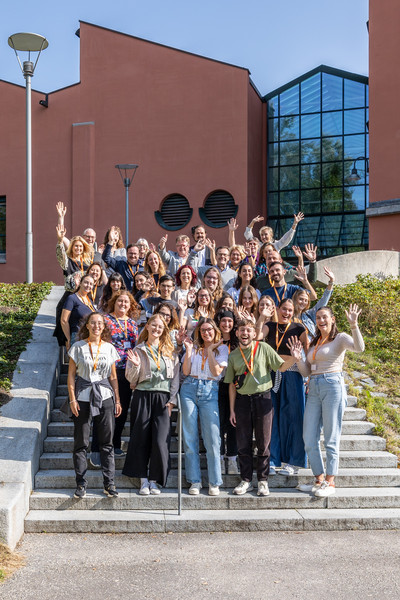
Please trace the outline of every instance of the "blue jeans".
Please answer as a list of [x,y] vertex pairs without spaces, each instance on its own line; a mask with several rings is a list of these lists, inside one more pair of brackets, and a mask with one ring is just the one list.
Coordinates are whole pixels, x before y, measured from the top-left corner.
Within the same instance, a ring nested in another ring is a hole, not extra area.
[[193,483],[201,482],[201,475],[199,449],[198,417],[200,417],[201,432],[206,450],[208,475],[209,484],[216,486],[222,485],[220,458],[220,448],[221,442],[219,424],[218,397],[218,381],[199,380],[189,376],[184,381],[181,387],[181,399],[186,478],[188,482]]
[[287,371],[282,373],[282,380],[278,392],[271,392],[274,414],[272,428],[270,454],[270,466],[280,467],[282,462],[299,467],[305,468],[307,464],[303,438],[303,424],[305,401],[305,393],[303,379],[300,373],[293,371]]
[[343,377],[341,373],[327,373],[310,377],[309,390],[305,408],[303,432],[305,447],[313,474],[317,476],[324,473],[324,468],[320,446],[320,438],[321,428],[323,428],[326,453],[326,475],[336,475],[338,471],[339,459],[339,449],[343,415],[346,404],[346,396]]

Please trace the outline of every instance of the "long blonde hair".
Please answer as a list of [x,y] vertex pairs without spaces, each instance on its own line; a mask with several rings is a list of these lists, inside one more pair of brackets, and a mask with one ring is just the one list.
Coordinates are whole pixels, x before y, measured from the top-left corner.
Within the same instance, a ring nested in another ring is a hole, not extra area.
[[159,339],[159,347],[161,354],[171,359],[174,351],[174,346],[171,340],[170,332],[167,324],[165,320],[161,315],[157,313],[151,316],[148,320],[145,326],[140,334],[138,339],[138,343],[147,342],[148,338],[148,332],[147,325],[157,318],[160,319],[164,327],[163,331]]
[[68,248],[66,253],[69,258],[73,259],[72,251],[74,244],[78,241],[82,243],[83,247],[83,252],[82,256],[83,262],[89,265],[91,264],[93,260],[94,252],[93,248],[80,236],[74,236],[70,241]]

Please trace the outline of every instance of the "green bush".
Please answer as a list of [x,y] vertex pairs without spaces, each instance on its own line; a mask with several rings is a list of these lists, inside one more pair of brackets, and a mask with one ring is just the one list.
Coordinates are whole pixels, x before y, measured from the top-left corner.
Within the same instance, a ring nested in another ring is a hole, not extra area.
[[13,284],[0,283],[0,387],[4,391],[10,390],[13,372],[15,368],[20,354],[24,350],[31,336],[31,329],[42,301],[51,289],[53,283]]
[[338,285],[334,287],[331,305],[336,316],[339,330],[350,331],[346,318],[345,311],[351,303],[357,303],[362,310],[359,321],[360,327],[366,343],[366,351],[372,351],[376,358],[382,361],[399,361],[400,357],[400,280],[392,277],[381,279],[367,275],[359,275],[356,282],[343,286]]

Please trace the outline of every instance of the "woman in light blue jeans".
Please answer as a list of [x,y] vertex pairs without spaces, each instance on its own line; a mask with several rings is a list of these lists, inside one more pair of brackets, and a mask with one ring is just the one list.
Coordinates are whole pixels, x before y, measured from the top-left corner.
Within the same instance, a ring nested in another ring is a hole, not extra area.
[[220,457],[220,432],[218,402],[218,384],[228,363],[228,347],[222,343],[221,334],[213,320],[209,318],[200,319],[194,333],[194,342],[188,337],[184,338],[186,351],[183,361],[183,373],[186,377],[181,387],[181,399],[186,478],[191,485],[188,494],[195,495],[199,494],[201,487],[201,474],[199,448],[198,417],[200,417],[201,432],[206,450],[209,488],[209,495],[214,496],[219,495],[219,487],[222,483]]
[[[297,487],[302,491],[313,492],[316,497],[325,497],[335,493],[334,478],[338,471],[340,439],[343,415],[346,404],[346,395],[342,372],[343,362],[346,350],[362,352],[365,346],[357,322],[360,311],[355,303],[345,312],[352,332],[352,337],[345,333],[338,332],[332,310],[328,307],[320,308],[316,314],[316,334],[310,345],[306,360],[301,360],[301,346],[299,341],[292,337],[290,344],[291,354],[296,357],[300,372],[305,376],[310,376],[309,390],[304,414],[303,435],[306,451],[312,471],[316,478],[315,484],[309,485],[301,484]],[[323,429],[326,454],[326,473],[325,475],[320,445],[321,426]]]

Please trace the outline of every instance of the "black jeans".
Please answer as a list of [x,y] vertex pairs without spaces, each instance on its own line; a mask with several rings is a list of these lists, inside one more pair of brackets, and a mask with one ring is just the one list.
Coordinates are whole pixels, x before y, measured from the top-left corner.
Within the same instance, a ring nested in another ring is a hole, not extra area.
[[169,401],[169,393],[162,392],[135,390],[133,394],[130,419],[131,427],[131,434],[127,453],[122,473],[130,477],[147,478],[158,483],[162,486],[165,486],[168,474],[169,466],[170,422],[169,412],[166,405]]
[[235,402],[236,428],[236,433],[238,449],[239,467],[242,480],[251,481],[253,474],[253,430],[254,430],[257,449],[257,460],[256,464],[257,476],[258,481],[267,480],[269,474],[271,434],[273,415],[273,408],[270,390],[261,394],[249,395],[243,395],[237,394]]
[[[115,448],[121,449],[121,436],[126,422],[131,400],[132,391],[129,383],[125,376],[125,368],[121,369],[116,369],[117,375],[119,395],[121,404],[122,411],[119,417],[115,417],[115,422],[113,442],[114,449]],[[95,426],[93,426],[91,449],[92,452],[99,452],[99,445],[97,431]]]
[[[237,455],[237,450],[236,431],[230,421],[229,387],[229,385],[220,380],[218,392],[218,399],[220,423],[221,447],[220,454],[223,456],[233,457]],[[226,436],[226,453],[225,450],[225,434]]]
[[[115,467],[113,445],[112,441],[113,437],[115,419],[114,418],[114,402],[112,398],[103,400],[99,415],[93,417],[93,425],[97,432],[97,437],[99,448],[102,468],[104,485],[108,486],[114,483]],[[87,469],[87,450],[89,445],[90,429],[92,419],[90,413],[90,402],[79,402],[80,411],[78,417],[72,416],[74,424],[74,438],[73,459],[77,485],[82,485],[86,487],[87,483],[86,475]]]
[[115,418],[115,428],[113,440],[114,448],[121,449],[121,436],[126,422],[131,400],[132,392],[129,381],[125,378],[125,368],[120,369],[116,369],[117,375],[119,395],[121,404],[122,411],[120,415]]

